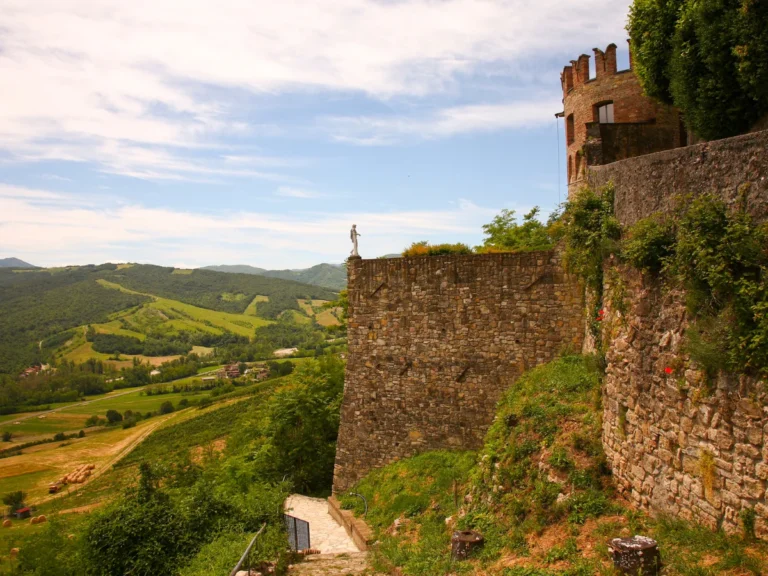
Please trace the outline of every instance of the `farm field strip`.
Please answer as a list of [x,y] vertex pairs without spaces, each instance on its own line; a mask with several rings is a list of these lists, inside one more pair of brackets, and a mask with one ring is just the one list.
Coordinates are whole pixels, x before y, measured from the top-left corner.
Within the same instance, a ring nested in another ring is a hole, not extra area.
[[97,464],[92,478],[101,473],[167,419],[179,413],[144,421],[129,429],[116,428],[97,434],[87,434],[85,438],[71,440],[63,446],[58,443],[46,444],[31,454],[26,454],[0,459],[0,493],[6,493],[15,489],[21,489],[28,493],[30,501],[36,503],[45,501],[49,484],[82,464]]

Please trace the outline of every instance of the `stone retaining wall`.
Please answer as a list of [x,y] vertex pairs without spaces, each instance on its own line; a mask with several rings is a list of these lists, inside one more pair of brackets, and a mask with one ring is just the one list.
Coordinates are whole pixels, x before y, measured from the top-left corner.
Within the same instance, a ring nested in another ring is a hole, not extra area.
[[[768,430],[768,412],[764,406],[768,400],[764,383],[745,376],[721,376],[709,384],[684,351],[684,336],[689,323],[684,294],[632,269],[614,266],[606,270],[603,340],[606,344],[607,372],[604,387],[603,443],[618,485],[628,498],[643,509],[694,519],[714,528],[719,525],[733,532],[741,529],[740,513],[750,508],[756,512],[758,537],[768,538],[768,509],[764,501],[768,469],[768,451],[763,443]],[[589,182],[596,187],[612,181],[615,186],[615,213],[623,225],[628,226],[656,212],[672,212],[680,195],[713,192],[732,205],[743,202],[754,216],[765,221],[768,213],[768,131],[748,135],[635,158],[590,169]]]
[[584,332],[582,287],[562,271],[558,254],[552,251],[518,254],[460,255],[369,260],[351,259],[348,264],[349,315],[348,332],[349,350],[334,479],[334,492],[346,490],[372,469],[425,450],[447,448],[478,449],[494,416],[497,399],[524,370],[550,360],[563,350],[581,351]]

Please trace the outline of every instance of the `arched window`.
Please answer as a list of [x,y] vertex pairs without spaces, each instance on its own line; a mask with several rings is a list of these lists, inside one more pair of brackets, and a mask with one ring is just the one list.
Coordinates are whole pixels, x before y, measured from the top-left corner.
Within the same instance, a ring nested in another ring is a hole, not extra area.
[[569,155],[568,162],[568,182],[571,182],[573,179],[573,157]]
[[566,126],[567,144],[569,145],[575,142],[575,125],[574,116],[575,115],[571,114],[567,117]]

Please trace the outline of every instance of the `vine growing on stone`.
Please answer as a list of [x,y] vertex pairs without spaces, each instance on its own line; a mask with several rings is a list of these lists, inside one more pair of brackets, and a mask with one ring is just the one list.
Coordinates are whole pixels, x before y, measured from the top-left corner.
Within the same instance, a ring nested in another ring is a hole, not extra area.
[[610,184],[597,190],[582,188],[566,203],[561,217],[551,225],[553,237],[563,241],[564,251],[564,262],[567,270],[583,280],[589,292],[591,308],[590,332],[595,339],[596,347],[600,348],[601,333],[600,324],[602,320],[604,275],[603,268],[603,261],[618,249],[621,236],[621,227],[613,213],[614,199],[614,187]]
[[667,281],[677,284],[686,291],[686,303],[693,322],[686,335],[688,353],[712,377],[719,371],[768,375],[768,231],[765,226],[758,225],[743,208],[732,210],[721,200],[708,194],[691,201],[672,218],[663,218],[657,215],[641,220],[632,227],[623,243],[623,257],[632,265],[646,272],[658,273]]

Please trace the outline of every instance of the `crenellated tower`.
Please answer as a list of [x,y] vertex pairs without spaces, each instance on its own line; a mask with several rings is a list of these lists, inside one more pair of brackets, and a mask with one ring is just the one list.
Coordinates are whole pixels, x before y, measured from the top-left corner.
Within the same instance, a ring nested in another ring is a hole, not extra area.
[[565,118],[565,130],[569,195],[580,186],[589,166],[608,164],[619,160],[687,145],[687,136],[678,110],[645,96],[639,82],[632,69],[632,57],[630,49],[630,69],[618,71],[616,44],[610,44],[604,51],[594,47],[595,65],[595,78],[590,75],[590,56],[584,53],[564,68],[561,76],[564,110],[557,115]]

